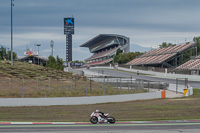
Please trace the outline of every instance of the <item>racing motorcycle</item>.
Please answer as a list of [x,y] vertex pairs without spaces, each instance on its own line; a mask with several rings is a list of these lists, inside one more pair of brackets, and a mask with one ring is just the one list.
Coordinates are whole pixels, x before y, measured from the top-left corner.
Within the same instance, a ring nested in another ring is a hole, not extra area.
[[97,113],[93,112],[91,115],[90,121],[92,124],[103,123],[109,123],[114,124],[116,122],[114,117],[110,116],[110,114],[109,113],[102,115],[101,113]]

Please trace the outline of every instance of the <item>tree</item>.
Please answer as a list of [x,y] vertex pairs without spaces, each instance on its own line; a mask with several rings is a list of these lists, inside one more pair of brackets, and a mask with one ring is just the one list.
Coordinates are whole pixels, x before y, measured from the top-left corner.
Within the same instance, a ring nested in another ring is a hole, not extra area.
[[6,54],[6,49],[3,47],[1,47],[0,50],[0,56],[3,61],[6,57],[7,53]]
[[122,50],[119,48],[118,47],[116,54],[116,55],[120,55],[118,54],[122,53]]
[[60,56],[57,56],[56,61],[56,69],[61,70],[63,70],[64,66],[63,65],[64,61],[60,58],[58,57]]
[[56,60],[53,56],[49,56],[47,62],[47,67],[54,68],[56,68]]
[[[6,51],[6,48],[2,47],[0,49],[0,59],[2,60],[10,58],[8,59],[11,60],[11,51],[9,50],[10,51]],[[13,59],[16,60],[17,59],[17,55],[14,51],[13,53]]]
[[[10,49],[7,53],[6,58],[6,59],[10,58],[8,59],[11,60],[11,53]],[[17,55],[14,51],[13,54],[13,60],[17,60]]]
[[49,56],[48,59],[47,63],[47,67],[54,68],[59,70],[63,70],[63,62],[64,62],[61,58],[60,59],[58,55],[56,58],[56,60],[53,56]]
[[194,36],[193,41],[197,43],[197,53],[200,54],[200,35],[199,37],[195,37]]
[[165,42],[164,42],[160,45],[158,46],[161,48],[163,48],[171,46],[176,46],[176,44],[169,43]]
[[132,60],[138,56],[144,54],[140,52],[130,52],[128,53],[120,53],[115,55],[113,61],[116,63],[123,64],[127,63]]

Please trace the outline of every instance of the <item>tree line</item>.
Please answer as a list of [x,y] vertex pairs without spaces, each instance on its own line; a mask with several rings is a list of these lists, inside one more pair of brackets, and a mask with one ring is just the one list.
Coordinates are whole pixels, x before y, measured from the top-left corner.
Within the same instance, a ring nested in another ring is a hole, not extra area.
[[136,58],[136,57],[141,55],[144,53],[140,52],[136,52],[122,53],[122,52],[119,48],[116,53],[116,55],[114,55],[114,60],[113,58],[114,63],[123,64],[127,63],[132,60]]
[[[7,49],[2,46],[0,49],[0,60],[11,60],[11,51],[9,50],[5,50]],[[13,53],[13,59],[16,60],[17,60],[17,55],[14,51]]]
[[58,70],[63,70],[64,68],[63,64],[64,62],[62,58],[58,58],[60,57],[58,55],[56,58],[52,56],[49,56],[46,64],[47,67],[54,68]]

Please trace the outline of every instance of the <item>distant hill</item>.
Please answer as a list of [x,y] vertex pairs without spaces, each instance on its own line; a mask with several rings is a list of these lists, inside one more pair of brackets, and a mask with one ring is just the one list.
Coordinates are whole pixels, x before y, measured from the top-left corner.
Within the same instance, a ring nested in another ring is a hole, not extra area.
[[130,52],[137,52],[135,51],[144,52],[146,51],[147,52],[153,49],[150,47],[144,47],[137,44],[131,44],[130,47]]

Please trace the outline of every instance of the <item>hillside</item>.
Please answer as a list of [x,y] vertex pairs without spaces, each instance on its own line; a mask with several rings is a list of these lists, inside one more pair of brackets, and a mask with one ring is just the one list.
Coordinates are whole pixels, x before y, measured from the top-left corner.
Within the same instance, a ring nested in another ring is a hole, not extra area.
[[[106,87],[106,95],[120,94],[120,93],[124,94],[135,93],[135,89],[131,90],[125,89],[121,90],[107,83],[106,86],[102,83],[100,83],[90,80],[83,76],[73,75],[73,74],[54,69],[23,62],[16,61],[12,67],[9,61],[0,61],[0,98],[15,97],[62,97],[87,96],[93,96],[104,95],[104,87]],[[139,89],[137,92],[141,92]]]
[[130,47],[130,52],[149,52],[149,51],[153,49],[150,47],[144,47],[137,44],[131,44]]
[[45,79],[49,78],[56,79],[65,78],[70,76],[71,78],[71,74],[63,71],[58,70],[37,65],[24,62],[15,61],[13,66],[10,65],[10,62],[6,61],[0,61],[0,77],[17,78],[23,77],[26,78],[34,78],[39,77]]

